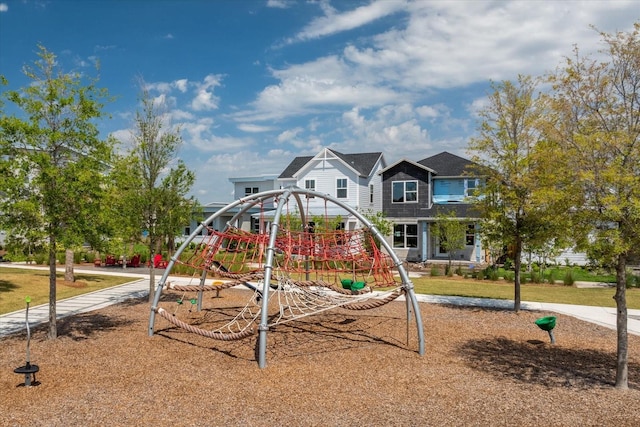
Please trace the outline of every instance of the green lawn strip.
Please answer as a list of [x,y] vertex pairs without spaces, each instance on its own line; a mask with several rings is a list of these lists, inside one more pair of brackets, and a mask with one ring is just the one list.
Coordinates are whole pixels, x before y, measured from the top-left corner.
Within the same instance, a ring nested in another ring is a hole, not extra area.
[[[31,306],[48,303],[49,279],[49,271],[2,268],[0,272],[0,314],[16,311],[24,308],[26,295],[31,296]],[[471,279],[453,278],[442,279],[424,277],[412,279],[417,293],[424,294],[513,300],[513,283],[495,282]],[[577,288],[569,286],[541,284],[524,284],[522,288],[522,301],[560,303],[594,306],[615,307],[613,297],[615,288]],[[58,300],[126,283],[134,280],[129,277],[110,276],[95,274],[76,274],[76,281],[86,283],[85,287],[77,288],[63,285],[63,273],[58,273],[57,296]],[[640,288],[627,289],[627,306],[632,309],[640,309]]]
[[[470,297],[484,298],[505,299],[513,300],[514,296],[514,288],[513,283],[484,281],[471,279],[437,279],[424,277],[412,279],[416,293],[423,294]],[[602,288],[578,288],[570,286],[541,284],[526,284],[521,287],[521,301],[556,303],[608,307],[616,307],[613,298],[615,291],[614,287]],[[636,288],[627,289],[627,303],[629,309],[640,309],[640,289]]]
[[[0,315],[26,308],[25,296],[31,296],[31,307],[49,302],[49,272],[44,270],[34,270],[3,268],[0,271]],[[130,282],[135,279],[129,277],[111,276],[95,274],[75,274],[76,283],[83,283],[87,286],[79,287],[72,287],[64,284],[64,273],[57,273],[56,299],[60,300]]]

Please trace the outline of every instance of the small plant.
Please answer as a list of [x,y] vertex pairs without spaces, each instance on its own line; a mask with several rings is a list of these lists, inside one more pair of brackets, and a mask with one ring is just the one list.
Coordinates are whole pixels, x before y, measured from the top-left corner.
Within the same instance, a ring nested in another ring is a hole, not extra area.
[[430,275],[433,276],[440,276],[440,269],[435,265],[433,265],[430,270]]
[[555,284],[556,277],[553,271],[550,271],[547,276],[546,279],[549,284]]
[[568,269],[565,274],[563,280],[563,284],[566,286],[573,286],[575,282],[575,281],[572,269]]
[[635,276],[631,270],[627,270],[626,275],[626,287],[628,288],[639,287],[640,285],[640,276]]
[[45,253],[36,253],[34,256],[35,263],[39,265],[44,265],[46,261],[47,258]]
[[498,270],[492,267],[487,267],[484,272],[484,275],[487,280],[497,281],[499,278]]
[[542,283],[542,277],[540,273],[534,269],[535,270],[531,272],[530,277],[531,282],[537,284]]
[[459,276],[463,276],[462,266],[458,265],[455,270],[455,274]]
[[507,282],[513,282],[515,277],[515,273],[511,271],[505,271],[503,275],[504,280]]

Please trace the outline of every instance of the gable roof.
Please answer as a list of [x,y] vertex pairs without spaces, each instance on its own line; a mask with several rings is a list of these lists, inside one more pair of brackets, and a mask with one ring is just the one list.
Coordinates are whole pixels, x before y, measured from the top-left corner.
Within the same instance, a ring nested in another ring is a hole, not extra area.
[[435,173],[433,174],[437,173],[432,169],[426,166],[407,159],[402,158],[404,159],[400,159],[392,164],[383,169],[378,172],[378,174],[382,174],[386,172],[403,163],[406,163],[419,169],[422,169],[428,172]]
[[476,164],[474,162],[445,151],[419,161],[418,163],[429,168],[434,170],[438,176],[461,176],[465,175],[465,172],[469,172],[468,166]]
[[[332,153],[346,165],[362,176],[369,176],[373,171],[373,169],[378,161],[383,156],[382,152],[359,153],[351,154],[344,154],[328,148],[318,154],[324,153],[325,150]],[[279,176],[280,179],[294,178],[298,171],[319,155],[315,156],[303,156],[294,158],[293,160],[284,170]]]

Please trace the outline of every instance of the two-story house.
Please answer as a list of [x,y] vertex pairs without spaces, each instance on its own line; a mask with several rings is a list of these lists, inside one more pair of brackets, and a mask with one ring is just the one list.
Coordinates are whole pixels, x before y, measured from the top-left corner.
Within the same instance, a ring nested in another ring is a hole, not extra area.
[[[314,156],[296,157],[283,171],[278,178],[281,188],[292,186],[313,190],[321,193],[330,195],[347,205],[361,212],[379,212],[382,208],[382,178],[379,172],[385,168],[386,164],[383,154],[379,152],[344,154],[329,148],[325,148]],[[330,218],[340,216],[343,222],[343,227],[348,230],[354,230],[357,226],[357,220],[344,209],[337,206],[325,205],[324,200],[313,198],[307,200],[305,208],[308,215],[326,216]]]
[[480,183],[479,178],[470,175],[473,162],[447,152],[443,152],[416,162],[402,159],[390,165],[381,171],[382,181],[383,210],[388,220],[394,223],[394,228],[390,243],[399,256],[410,261],[424,261],[438,259],[447,259],[449,255],[440,245],[438,240],[431,234],[431,226],[437,219],[438,214],[446,215],[451,214],[467,224],[465,239],[465,248],[453,254],[455,260],[479,263],[485,260],[477,225],[477,214],[473,212],[473,207],[468,198]]

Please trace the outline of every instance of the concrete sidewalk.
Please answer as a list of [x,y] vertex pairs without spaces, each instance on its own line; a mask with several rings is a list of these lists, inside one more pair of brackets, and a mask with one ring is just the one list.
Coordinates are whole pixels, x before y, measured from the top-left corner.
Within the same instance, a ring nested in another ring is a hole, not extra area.
[[[76,274],[88,273],[93,274],[118,275],[133,278],[131,282],[121,285],[101,290],[58,301],[56,307],[57,318],[61,318],[100,309],[130,299],[147,296],[149,291],[149,276],[145,270],[138,273],[121,269],[114,271],[105,271],[93,269],[75,269]],[[528,302],[522,302],[520,307],[524,310],[557,313],[567,315],[615,330],[616,326],[616,309],[612,308],[563,304]],[[417,297],[420,302],[491,308],[508,309],[513,309],[513,301],[481,298],[424,295],[418,294]],[[25,309],[0,316],[0,337],[26,329],[25,318]],[[29,308],[29,325],[33,326],[48,322],[48,303]],[[640,310],[628,310],[628,319],[627,326],[629,334],[640,335]],[[190,282],[190,278],[178,277],[171,277],[171,282]],[[158,270],[156,277],[156,284],[160,279],[165,270]],[[31,266],[12,265],[6,267],[35,268]]]

